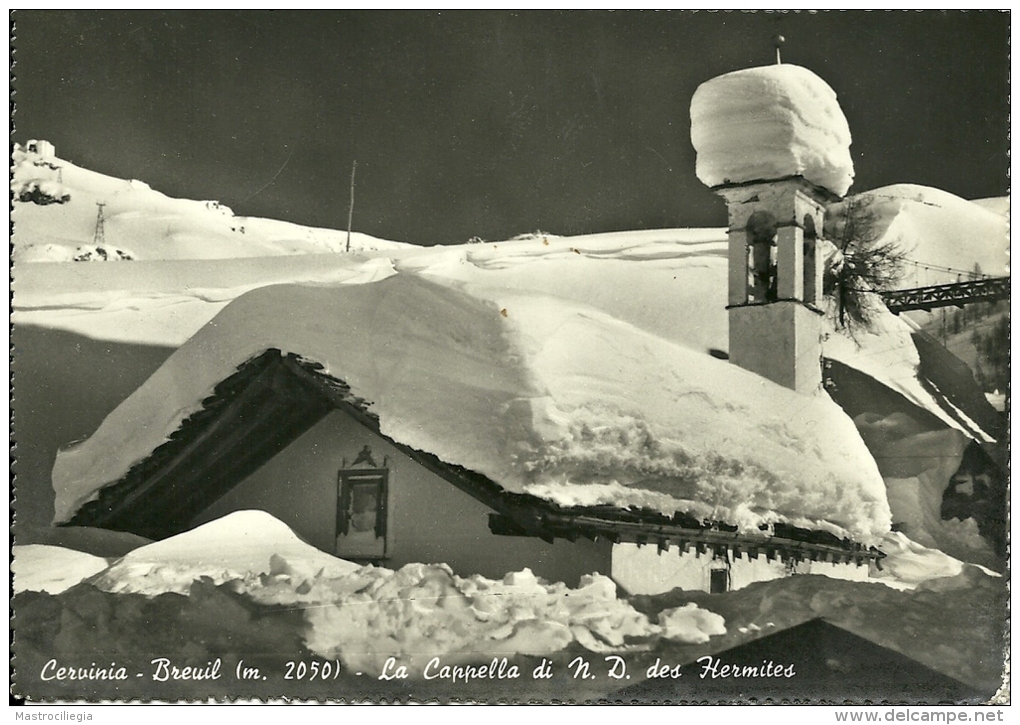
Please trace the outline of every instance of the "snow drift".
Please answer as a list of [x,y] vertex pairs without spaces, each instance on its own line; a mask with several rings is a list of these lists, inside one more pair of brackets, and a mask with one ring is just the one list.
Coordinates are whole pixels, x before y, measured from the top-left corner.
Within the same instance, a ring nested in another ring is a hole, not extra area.
[[711,636],[726,634],[724,619],[693,604],[660,612],[658,625],[619,598],[612,580],[600,575],[585,576],[577,589],[545,582],[526,570],[507,574],[502,580],[457,576],[445,565],[410,564],[396,571],[373,566],[361,566],[330,556],[300,541],[286,525],[264,512],[239,511],[190,531],[132,551],[96,578],[93,585],[106,592],[143,594],[151,598],[166,593],[189,594],[197,581],[223,585],[259,603],[302,610],[306,621],[305,642],[310,651],[327,659],[340,658],[349,669],[378,674],[389,656],[419,671],[436,655],[445,663],[474,662],[497,656],[552,654],[575,642],[593,652],[616,652],[643,646],[661,637],[680,642],[707,642]]
[[193,581],[205,578],[217,584],[238,578],[277,574],[285,570],[294,576],[344,576],[359,566],[329,555],[303,542],[282,522],[267,513],[259,511],[240,511],[196,528],[184,534],[145,545],[128,553],[102,574],[95,585],[106,591],[153,595],[168,592],[187,594]]
[[[376,673],[391,655],[419,671],[433,656],[447,663],[470,662],[494,656],[553,654],[576,642],[594,653],[628,650],[628,640],[653,638],[664,631],[616,596],[616,587],[609,578],[597,574],[583,578],[577,589],[541,581],[528,570],[508,574],[499,582],[479,576],[460,578],[444,565],[409,564],[396,572],[377,568],[349,579],[314,581],[305,604],[316,604],[305,611],[311,629],[305,642],[311,651],[325,658],[340,657],[349,667]],[[711,636],[691,621],[682,632],[674,627],[670,633],[685,637]],[[272,593],[256,591],[250,593],[259,601],[272,601]]]
[[896,589],[913,589],[929,581],[931,587],[948,585],[935,583],[941,579],[951,579],[959,576],[966,569],[969,577],[971,571],[978,571],[985,576],[1000,578],[999,574],[979,565],[968,564],[952,557],[940,550],[923,546],[899,531],[888,534],[881,544],[881,549],[886,555],[881,561],[881,570],[872,572],[871,576],[874,580]]
[[13,592],[35,591],[58,594],[107,568],[108,564],[106,559],[63,547],[38,544],[11,547],[13,582]]
[[466,283],[460,291],[414,275],[398,274],[376,283],[361,285],[280,285],[253,291],[234,301],[180,349],[84,442],[59,454],[53,471],[57,522],[66,521],[78,507],[165,441],[240,364],[272,347],[324,365],[326,373],[343,380],[379,419],[382,433],[394,440],[482,474],[508,489],[570,505],[578,503],[650,508],[670,515],[680,510],[706,520],[732,523],[747,531],[778,520],[874,543],[888,530],[890,519],[881,476],[851,421],[826,395],[802,396],[713,357],[694,352],[587,307],[559,299]]
[[700,85],[691,101],[691,141],[697,153],[697,177],[709,187],[798,175],[840,196],[844,195],[853,181],[854,172],[849,150],[851,135],[846,119],[837,101],[835,92],[819,77],[805,68],[786,64],[745,69],[719,76]]

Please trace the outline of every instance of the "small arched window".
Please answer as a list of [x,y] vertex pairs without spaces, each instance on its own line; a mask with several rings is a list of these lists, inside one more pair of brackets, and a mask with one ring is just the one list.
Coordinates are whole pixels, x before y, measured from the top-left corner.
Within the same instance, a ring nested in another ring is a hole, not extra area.
[[748,253],[748,302],[759,303],[777,300],[777,290],[776,267],[777,261],[776,242],[777,224],[774,216],[765,211],[756,211],[750,217],[746,226]]

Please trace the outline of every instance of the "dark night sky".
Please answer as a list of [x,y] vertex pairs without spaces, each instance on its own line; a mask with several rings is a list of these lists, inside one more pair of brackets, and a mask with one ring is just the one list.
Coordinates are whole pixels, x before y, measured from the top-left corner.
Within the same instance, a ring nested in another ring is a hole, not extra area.
[[731,70],[773,62],[772,36],[785,34],[784,61],[809,67],[835,88],[852,128],[857,191],[903,181],[935,186],[970,199],[1008,194],[1008,13],[872,12],[792,13],[686,12],[175,12],[17,11],[15,16],[16,142],[40,137],[56,143],[58,155],[84,167],[123,178],[137,178],[172,196],[221,200],[239,214],[278,218],[310,225],[346,228],[350,162],[358,160],[354,229],[387,238],[430,244],[464,241],[474,235],[494,240],[537,229],[563,234],[656,227],[725,225],[724,204],[698,182],[689,137],[689,102],[698,83]]

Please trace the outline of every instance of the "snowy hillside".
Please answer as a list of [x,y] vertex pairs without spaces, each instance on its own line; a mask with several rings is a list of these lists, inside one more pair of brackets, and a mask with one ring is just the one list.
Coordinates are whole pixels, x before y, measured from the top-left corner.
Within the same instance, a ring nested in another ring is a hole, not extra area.
[[[15,263],[120,260],[212,259],[344,251],[347,233],[328,229],[315,229],[279,221],[235,216],[231,210],[215,201],[194,201],[167,197],[140,181],[118,179],[81,168],[57,157],[40,155],[16,145],[13,157],[11,187],[15,201],[12,216],[15,226],[13,239]],[[390,249],[404,245],[354,233],[351,243],[352,249]],[[95,243],[99,204],[103,205],[104,242]]]
[[[1008,216],[1004,215],[1002,200],[996,199],[971,202],[944,191],[914,184],[898,184],[852,195],[852,199],[861,204],[866,215],[872,215],[874,230],[880,242],[894,242],[912,263],[904,268],[905,274],[898,286],[904,288],[957,282],[956,272],[945,272],[943,267],[970,273],[977,263],[985,274],[996,276],[1008,275],[1009,227]],[[830,208],[827,217],[827,234],[835,240],[840,236],[840,212],[846,201]],[[1008,215],[1008,198],[1004,208]]]
[[[502,242],[426,248],[411,247],[346,255],[300,255],[285,258],[154,262],[125,265],[22,265],[15,279],[14,322],[74,331],[98,339],[180,345],[237,297],[255,288],[287,282],[356,285],[377,282],[395,274],[420,276],[457,289],[469,284],[483,290],[482,297],[497,298],[500,290],[545,296],[588,306],[658,337],[702,354],[727,351],[725,229],[681,229],[611,233],[569,237],[539,234]],[[823,353],[866,373],[957,428],[959,424],[947,415],[916,378],[917,358],[907,322],[884,312],[876,323],[879,332],[852,340],[832,329]]]
[[976,199],[972,202],[1009,219],[1010,215],[1010,197],[989,197],[991,198]]

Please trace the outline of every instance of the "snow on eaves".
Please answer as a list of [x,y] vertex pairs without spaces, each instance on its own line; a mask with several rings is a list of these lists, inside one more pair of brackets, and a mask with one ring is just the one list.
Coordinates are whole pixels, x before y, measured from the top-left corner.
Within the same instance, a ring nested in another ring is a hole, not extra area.
[[53,471],[57,522],[66,521],[74,511],[159,446],[238,365],[271,347],[323,364],[326,373],[343,380],[379,419],[382,433],[401,443],[482,474],[508,489],[571,505],[581,493],[587,502],[648,508],[670,514],[679,511],[753,530],[766,523],[781,521],[851,536],[862,543],[874,543],[889,529],[890,515],[879,471],[850,419],[826,395],[801,396],[711,356],[681,346],[595,309],[568,300],[475,281],[434,281],[427,275],[400,273],[371,284],[278,285],[249,292],[233,302],[175,353],[84,442],[59,454]]

